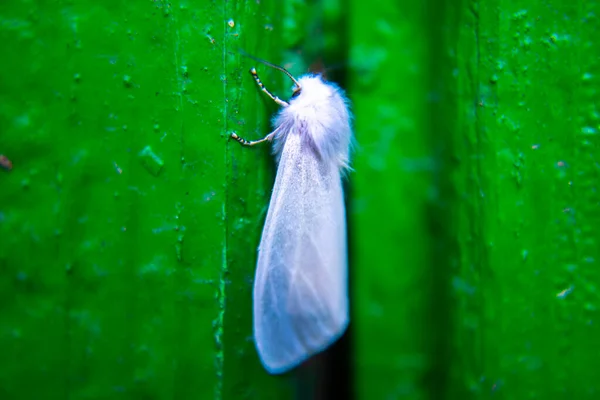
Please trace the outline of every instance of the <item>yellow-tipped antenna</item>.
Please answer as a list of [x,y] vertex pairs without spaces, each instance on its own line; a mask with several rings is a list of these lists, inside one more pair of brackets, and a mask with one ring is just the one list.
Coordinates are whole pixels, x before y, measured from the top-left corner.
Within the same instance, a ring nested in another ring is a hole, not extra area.
[[284,68],[271,63],[257,57],[251,55],[247,53],[243,50],[239,49],[240,53],[245,56],[273,68],[278,70],[284,73],[293,81],[295,85],[299,88],[301,87],[298,82],[292,75],[290,72],[289,72]]

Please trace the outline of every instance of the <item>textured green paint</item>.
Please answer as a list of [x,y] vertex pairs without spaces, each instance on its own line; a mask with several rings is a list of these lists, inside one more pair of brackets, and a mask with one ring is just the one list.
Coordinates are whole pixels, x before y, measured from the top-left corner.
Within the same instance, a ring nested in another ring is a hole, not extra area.
[[[456,356],[463,359],[464,371],[455,375],[457,388],[462,386],[462,395],[483,398],[597,398],[599,389],[597,361],[600,354],[600,329],[596,321],[600,284],[598,236],[599,215],[598,174],[598,115],[599,74],[597,20],[600,8],[597,2],[556,1],[551,2],[501,1],[470,3],[461,16],[465,24],[459,35],[458,67],[459,109],[462,115],[455,141],[455,153],[460,161],[454,181],[461,199],[457,232],[461,250],[461,279],[456,291],[461,306],[455,310]],[[465,344],[472,347],[470,356],[465,353]]]
[[[222,2],[5,2],[0,5],[0,33],[4,61],[0,66],[0,152],[13,162],[13,171],[0,170],[0,399],[114,398],[191,399],[277,399],[293,397],[289,377],[268,377],[258,362],[251,335],[251,292],[258,241],[274,176],[268,145],[247,150],[226,139],[230,130],[255,140],[269,131],[268,120],[277,107],[256,89],[247,71],[254,63],[234,52],[238,47],[300,73],[320,57],[336,69],[349,52],[348,93],[353,102],[358,147],[348,197],[356,399],[518,399],[597,398],[600,333],[597,322],[600,278],[598,166],[600,68],[597,27],[600,8],[597,2],[474,1],[378,2],[350,1],[347,16],[341,1],[234,1]],[[257,65],[262,81],[284,98],[290,83],[281,73]],[[344,74],[334,69],[332,76],[344,85]]]
[[251,338],[251,286],[261,222],[271,183],[267,148],[245,152],[226,138],[231,129],[256,138],[268,131],[268,113],[247,71],[252,64],[233,53],[239,47],[265,58],[278,58],[282,15],[275,1],[185,2],[5,2],[0,5],[3,62],[0,67],[0,152],[14,162],[13,171],[1,171],[2,196],[0,200],[0,315],[0,399],[112,398],[195,399],[220,398],[288,398],[289,382],[267,376],[259,364]]
[[597,29],[600,12],[598,2],[432,1],[422,5],[404,3],[401,7],[352,2],[351,59],[354,67],[350,94],[355,102],[357,139],[362,146],[357,155],[352,204],[355,306],[356,389],[360,399],[412,398],[593,399],[598,396],[600,333],[597,322],[600,286],[598,231],[600,221],[598,188],[600,67]]
[[355,128],[358,145],[352,177],[351,224],[353,306],[357,392],[360,399],[398,398],[409,394],[416,398],[425,398],[428,390],[422,385],[423,376],[432,364],[428,352],[431,345],[429,302],[431,287],[429,269],[433,244],[428,225],[428,204],[436,194],[432,184],[434,168],[429,137],[428,70],[428,44],[425,3],[405,3],[401,9],[393,2],[382,3],[376,7],[368,2],[353,1],[351,12],[351,56],[352,73],[349,91],[355,113]]

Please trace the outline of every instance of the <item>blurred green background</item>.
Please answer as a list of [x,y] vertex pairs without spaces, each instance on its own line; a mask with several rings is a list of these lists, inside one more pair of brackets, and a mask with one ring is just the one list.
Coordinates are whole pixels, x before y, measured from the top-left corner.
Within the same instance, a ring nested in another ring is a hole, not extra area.
[[[352,319],[349,341],[347,392],[359,399],[597,399],[600,393],[599,259],[600,65],[599,6],[597,1],[362,1],[239,0],[223,1],[24,1],[0,2],[0,153],[12,162],[12,170],[0,170],[0,399],[301,399],[302,378],[268,376],[259,364],[252,340],[251,291],[258,243],[275,172],[268,146],[246,149],[227,139],[230,131],[253,140],[269,133],[269,119],[278,108],[257,90],[247,70],[256,63],[240,55],[238,48],[288,68],[297,75],[320,63],[330,68],[328,77],[344,86],[354,106],[357,147],[347,192],[350,251]],[[290,83],[280,72],[256,65],[266,86],[284,98],[289,96]]]

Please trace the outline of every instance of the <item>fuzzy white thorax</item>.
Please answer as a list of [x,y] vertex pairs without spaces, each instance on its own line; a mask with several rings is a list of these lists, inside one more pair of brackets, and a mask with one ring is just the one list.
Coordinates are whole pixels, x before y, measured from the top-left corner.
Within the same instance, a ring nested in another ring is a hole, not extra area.
[[337,85],[324,81],[320,75],[304,75],[298,79],[301,90],[289,100],[289,106],[281,109],[274,121],[275,128],[274,143],[274,152],[279,160],[284,144],[288,135],[293,134],[301,135],[304,142],[317,153],[322,161],[335,163],[343,172],[349,168],[349,156],[351,137],[350,115],[347,100],[343,92]]

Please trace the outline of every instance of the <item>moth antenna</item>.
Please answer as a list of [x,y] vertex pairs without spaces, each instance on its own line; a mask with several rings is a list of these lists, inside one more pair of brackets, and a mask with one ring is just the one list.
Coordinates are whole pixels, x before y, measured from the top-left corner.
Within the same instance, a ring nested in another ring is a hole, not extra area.
[[247,53],[243,50],[239,48],[239,52],[243,55],[256,61],[266,65],[270,67],[280,71],[287,75],[294,83],[298,88],[302,88],[298,82],[289,71],[282,67],[271,63],[257,57],[251,55]]

